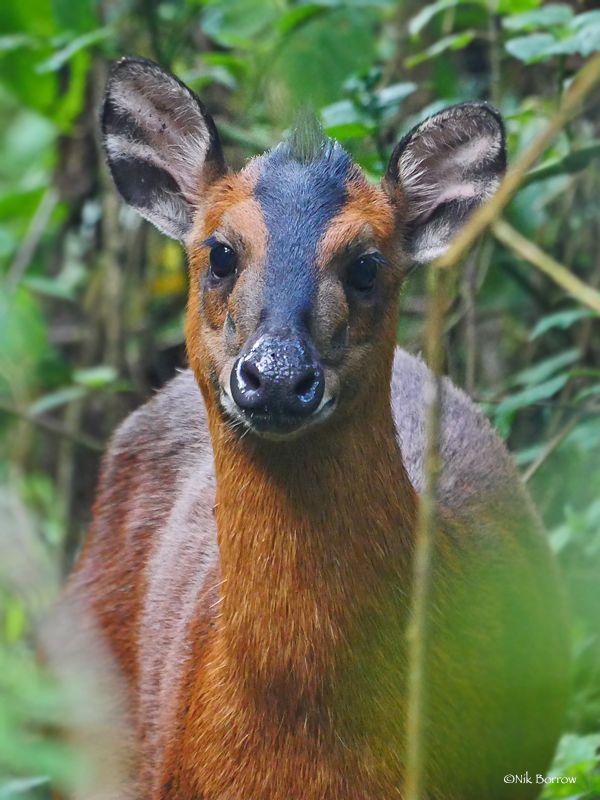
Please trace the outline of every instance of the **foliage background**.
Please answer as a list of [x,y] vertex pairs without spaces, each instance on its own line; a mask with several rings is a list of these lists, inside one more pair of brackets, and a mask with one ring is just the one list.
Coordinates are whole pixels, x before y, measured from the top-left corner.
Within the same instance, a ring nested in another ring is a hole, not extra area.
[[[63,787],[73,783],[78,766],[54,732],[64,719],[58,685],[33,657],[35,625],[77,556],[88,523],[102,448],[117,423],[185,364],[183,329],[187,277],[183,251],[121,205],[108,178],[98,140],[97,117],[109,63],[125,54],[147,56],[170,68],[200,94],[216,120],[232,168],[279,142],[299,105],[312,102],[329,133],[340,140],[375,181],[381,176],[395,142],[415,123],[444,106],[465,100],[491,100],[505,115],[512,160],[536,137],[577,71],[600,47],[600,12],[597,1],[543,4],[536,0],[439,0],[428,5],[408,0],[64,0],[2,0],[0,14],[0,796],[48,797],[48,776]],[[545,797],[599,798],[600,692],[600,329],[598,315],[489,234],[461,267],[444,334],[446,372],[482,406],[509,441],[539,506],[565,576],[573,617],[574,681],[567,729],[552,774],[577,776],[577,786],[546,786]],[[596,90],[578,116],[558,136],[504,215],[509,224],[593,288],[600,288],[600,96]],[[405,288],[398,339],[410,352],[421,352],[424,323],[424,274],[415,272]]]

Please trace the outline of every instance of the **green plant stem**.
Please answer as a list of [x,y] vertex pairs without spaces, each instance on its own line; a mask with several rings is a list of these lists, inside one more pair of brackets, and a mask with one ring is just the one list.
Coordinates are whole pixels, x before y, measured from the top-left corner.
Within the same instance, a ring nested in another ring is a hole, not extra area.
[[23,241],[8,271],[5,282],[5,287],[8,292],[12,292],[16,290],[32,259],[45,232],[53,212],[60,199],[58,191],[51,185],[45,192],[35,212]]
[[600,156],[600,141],[594,141],[589,144],[581,147],[570,152],[561,158],[553,159],[551,161],[529,171],[523,180],[522,186],[526,186],[536,182],[561,175],[570,174],[583,170],[595,158]]
[[75,434],[70,432],[56,421],[42,417],[39,417],[17,408],[6,402],[0,399],[0,412],[8,413],[26,421],[52,434],[60,437],[69,439],[74,442],[93,451],[100,452],[104,452],[104,445],[99,441],[85,434]]
[[426,353],[433,376],[428,386],[425,467],[425,486],[421,498],[415,548],[411,614],[407,634],[409,646],[409,662],[406,729],[407,737],[406,775],[403,798],[407,800],[421,800],[424,796],[425,754],[425,721],[428,703],[425,670],[428,660],[429,638],[429,615],[428,600],[430,592],[436,533],[438,520],[437,486],[441,467],[439,451],[439,441],[441,410],[441,378],[443,363],[443,325],[450,283],[454,276],[450,270],[442,271],[430,267],[428,273],[428,305],[426,321]]
[[522,479],[524,483],[528,482],[550,455],[561,443],[568,435],[582,418],[589,412],[586,408],[574,416],[546,445],[540,454],[531,464],[522,475]]

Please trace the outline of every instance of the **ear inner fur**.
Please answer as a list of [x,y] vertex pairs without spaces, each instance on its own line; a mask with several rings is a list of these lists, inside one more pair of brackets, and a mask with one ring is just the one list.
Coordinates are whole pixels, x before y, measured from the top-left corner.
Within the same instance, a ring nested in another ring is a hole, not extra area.
[[210,183],[225,172],[225,166],[217,132],[212,119],[198,99],[184,84],[152,62],[141,59],[123,59],[114,66],[110,74],[102,116],[103,141],[109,165],[117,187],[127,201],[166,234],[183,241],[191,226],[196,200]]
[[463,103],[445,110],[427,119],[407,134],[395,148],[382,183],[384,188],[395,203],[405,228],[406,248],[414,263],[428,263],[446,250],[452,238],[474,209],[488,200],[496,190],[506,165],[505,136],[501,116],[489,104]]

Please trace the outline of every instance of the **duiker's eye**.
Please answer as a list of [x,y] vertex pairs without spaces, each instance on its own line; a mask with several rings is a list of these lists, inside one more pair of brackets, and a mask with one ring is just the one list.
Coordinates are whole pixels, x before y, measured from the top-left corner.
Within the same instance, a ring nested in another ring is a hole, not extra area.
[[210,260],[210,268],[212,273],[216,278],[221,279],[228,277],[234,273],[237,265],[237,258],[233,249],[223,244],[218,243],[211,248],[209,260]]
[[350,264],[347,273],[347,282],[350,286],[358,291],[365,293],[369,292],[374,286],[377,276],[378,267],[381,260],[376,254],[366,254]]

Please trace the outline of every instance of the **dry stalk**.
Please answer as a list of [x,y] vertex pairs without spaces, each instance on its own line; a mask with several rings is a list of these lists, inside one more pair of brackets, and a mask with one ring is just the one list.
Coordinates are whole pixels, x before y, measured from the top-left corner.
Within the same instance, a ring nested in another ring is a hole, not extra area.
[[543,251],[534,243],[522,235],[504,220],[499,219],[491,224],[493,235],[517,256],[526,260],[548,276],[563,289],[582,303],[600,314],[600,293],[582,281],[568,269]]

